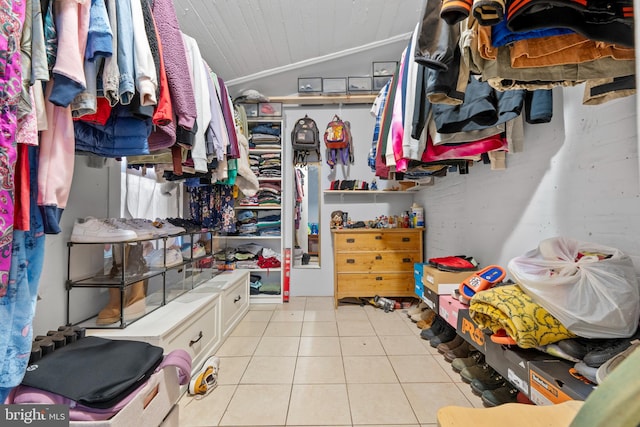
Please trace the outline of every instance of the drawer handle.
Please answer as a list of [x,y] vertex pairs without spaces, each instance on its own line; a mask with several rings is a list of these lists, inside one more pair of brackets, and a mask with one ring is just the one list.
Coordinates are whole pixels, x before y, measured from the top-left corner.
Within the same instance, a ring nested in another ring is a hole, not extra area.
[[190,340],[189,345],[190,347],[197,343],[203,338],[203,334],[201,330],[198,335],[198,338],[194,340]]
[[374,258],[377,260],[382,260],[382,256],[380,255],[378,255]]
[[383,277],[378,276],[374,279],[377,281],[382,281],[383,279]]
[[376,235],[375,238],[375,240],[382,240],[382,236],[380,235]]
[[346,239],[346,242],[349,243],[354,243],[355,241],[355,239],[353,238],[350,238]]
[[411,258],[403,258],[403,263],[408,263],[412,261]]
[[350,264],[354,264],[355,263],[355,259],[346,259],[346,263]]
[[409,237],[403,237],[402,240],[402,242],[408,242],[412,239]]
[[241,298],[241,295],[239,295],[235,298],[234,298],[233,302],[236,303],[241,300],[242,296]]

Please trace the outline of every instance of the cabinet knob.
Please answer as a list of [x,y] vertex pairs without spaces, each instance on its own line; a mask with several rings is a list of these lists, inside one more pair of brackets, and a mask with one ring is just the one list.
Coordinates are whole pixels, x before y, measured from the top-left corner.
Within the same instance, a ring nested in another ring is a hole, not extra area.
[[411,258],[403,258],[403,263],[410,263],[412,261]]
[[402,242],[410,242],[411,238],[409,237],[403,237],[402,240]]
[[236,303],[241,300],[242,296],[241,298],[241,295],[239,295],[235,298],[234,298],[233,302]]
[[346,263],[351,264],[355,264],[355,259],[346,259]]
[[382,260],[382,256],[380,255],[376,255],[375,259],[378,260]]
[[375,238],[375,240],[382,240],[382,236],[380,235],[376,235]]
[[377,281],[382,281],[383,279],[383,277],[379,276],[378,276],[374,279]]
[[349,238],[345,240],[347,241],[345,242],[350,243],[355,243],[355,239],[353,238]]
[[203,337],[203,332],[201,331],[199,331],[198,337],[194,340],[190,340],[189,345],[189,347],[193,346],[195,344],[200,341]]

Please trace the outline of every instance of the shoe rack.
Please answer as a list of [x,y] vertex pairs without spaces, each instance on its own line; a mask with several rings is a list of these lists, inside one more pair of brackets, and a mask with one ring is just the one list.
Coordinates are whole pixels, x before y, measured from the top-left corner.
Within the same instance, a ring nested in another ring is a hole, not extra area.
[[[67,324],[88,328],[124,328],[212,278],[215,270],[211,269],[213,258],[210,245],[204,244],[205,251],[195,254],[193,244],[199,240],[211,242],[210,233],[185,233],[177,235],[123,242],[107,243],[86,243],[68,242],[67,277],[66,285],[67,295]],[[167,259],[168,242],[182,242],[190,246],[190,250],[182,251],[183,259],[179,262]],[[145,260],[145,252],[162,250],[162,259],[151,264]]]

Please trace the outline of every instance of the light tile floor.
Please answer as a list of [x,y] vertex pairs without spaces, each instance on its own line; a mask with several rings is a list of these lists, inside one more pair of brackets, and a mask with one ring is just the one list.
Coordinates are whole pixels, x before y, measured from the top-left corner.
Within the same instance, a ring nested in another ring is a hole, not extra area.
[[221,359],[218,388],[200,400],[187,395],[180,400],[180,426],[395,426],[436,426],[436,412],[441,406],[454,405],[483,407],[481,401],[450,367],[441,355],[419,336],[420,331],[402,309],[387,313],[373,306],[341,305],[335,310],[332,297],[298,297],[285,304],[252,304],[249,311],[216,353]]

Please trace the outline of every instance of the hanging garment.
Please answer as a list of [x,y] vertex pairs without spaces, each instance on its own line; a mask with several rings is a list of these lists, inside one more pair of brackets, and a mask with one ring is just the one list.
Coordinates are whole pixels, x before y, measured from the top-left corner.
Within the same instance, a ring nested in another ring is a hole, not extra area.
[[34,184],[30,186],[30,201],[29,205],[30,217],[29,231],[14,231],[12,252],[11,269],[8,274],[9,278],[8,286],[5,290],[6,294],[0,308],[0,401],[4,402],[9,392],[21,382],[24,375],[31,350],[31,343],[33,335],[32,323],[35,312],[40,277],[44,260],[45,238],[43,231],[44,227],[37,205],[37,170],[38,148],[31,146],[28,150],[30,176],[29,180]]

